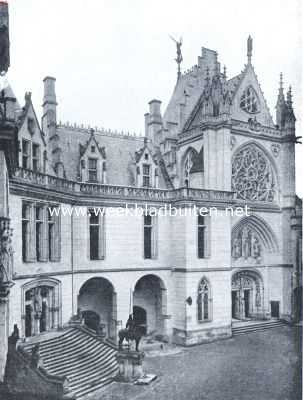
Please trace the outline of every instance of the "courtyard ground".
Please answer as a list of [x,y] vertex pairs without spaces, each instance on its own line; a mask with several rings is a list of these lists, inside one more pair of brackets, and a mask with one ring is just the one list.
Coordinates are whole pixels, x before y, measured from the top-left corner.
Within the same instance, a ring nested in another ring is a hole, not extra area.
[[158,374],[158,379],[148,386],[136,386],[131,384],[113,383],[106,390],[92,396],[87,397],[87,400],[218,400],[301,400],[301,328],[286,326],[266,331],[239,336],[226,340],[183,349],[178,353],[173,355],[146,357],[144,366],[146,372]]

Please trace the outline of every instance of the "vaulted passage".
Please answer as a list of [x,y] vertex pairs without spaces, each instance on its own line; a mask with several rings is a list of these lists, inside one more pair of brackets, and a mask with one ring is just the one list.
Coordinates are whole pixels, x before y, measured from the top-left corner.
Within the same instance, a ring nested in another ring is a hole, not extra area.
[[133,296],[133,317],[137,324],[143,327],[146,333],[150,333],[165,334],[166,328],[165,329],[166,306],[166,289],[161,279],[154,275],[146,275],[140,279],[136,284]]
[[104,334],[107,338],[115,340],[116,336],[116,295],[112,285],[106,278],[92,278],[84,283],[80,290],[78,298],[78,309],[82,319],[84,320],[85,325],[91,329]]

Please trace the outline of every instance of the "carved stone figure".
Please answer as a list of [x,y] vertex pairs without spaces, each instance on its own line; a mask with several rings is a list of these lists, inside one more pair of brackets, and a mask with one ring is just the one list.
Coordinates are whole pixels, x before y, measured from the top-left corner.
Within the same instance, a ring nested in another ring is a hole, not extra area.
[[0,285],[6,282],[10,282],[12,279],[12,259],[13,253],[11,243],[11,239],[12,231],[10,228],[8,219],[4,219],[0,221]]
[[252,242],[252,256],[255,258],[259,258],[261,255],[261,247],[259,241],[259,239],[255,236],[254,235]]
[[241,257],[242,254],[241,249],[241,241],[239,237],[236,237],[234,240],[232,248],[232,256],[237,259],[237,258]]
[[251,236],[249,231],[245,230],[243,230],[243,239],[242,241],[243,245],[243,249],[242,253],[245,259],[247,259],[251,254],[251,247],[250,236]]

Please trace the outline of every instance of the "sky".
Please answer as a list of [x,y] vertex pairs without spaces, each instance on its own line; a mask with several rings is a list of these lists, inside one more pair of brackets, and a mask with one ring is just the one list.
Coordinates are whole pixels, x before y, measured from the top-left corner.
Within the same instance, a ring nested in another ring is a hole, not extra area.
[[[253,64],[272,115],[274,116],[280,71],[284,74],[285,88],[292,84],[294,104],[297,120],[297,135],[302,135],[303,120],[300,116],[303,105],[302,75],[303,67],[302,41],[303,25],[301,0],[219,0],[212,2],[201,0],[55,0],[9,0],[10,12],[11,66],[8,78],[20,103],[24,103],[24,93],[30,90],[38,116],[40,116],[43,93],[43,78],[49,75],[57,78],[58,121],[102,127],[144,134],[144,113],[148,111],[148,102],[155,98],[162,101],[162,111],[164,111],[176,82],[175,45],[168,35],[183,39],[183,72],[196,64],[202,46],[217,50],[221,65],[226,65],[228,78],[240,73],[246,62],[246,43],[249,33],[253,38]],[[297,169],[297,193],[303,197],[303,145],[296,145]]]

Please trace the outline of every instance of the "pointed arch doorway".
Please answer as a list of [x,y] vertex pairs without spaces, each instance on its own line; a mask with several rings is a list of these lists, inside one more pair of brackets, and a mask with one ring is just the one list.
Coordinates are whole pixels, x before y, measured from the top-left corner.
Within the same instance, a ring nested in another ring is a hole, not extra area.
[[232,299],[232,318],[237,320],[260,319],[264,319],[264,290],[262,277],[256,271],[244,270],[235,273],[232,277],[232,291],[231,295]]

